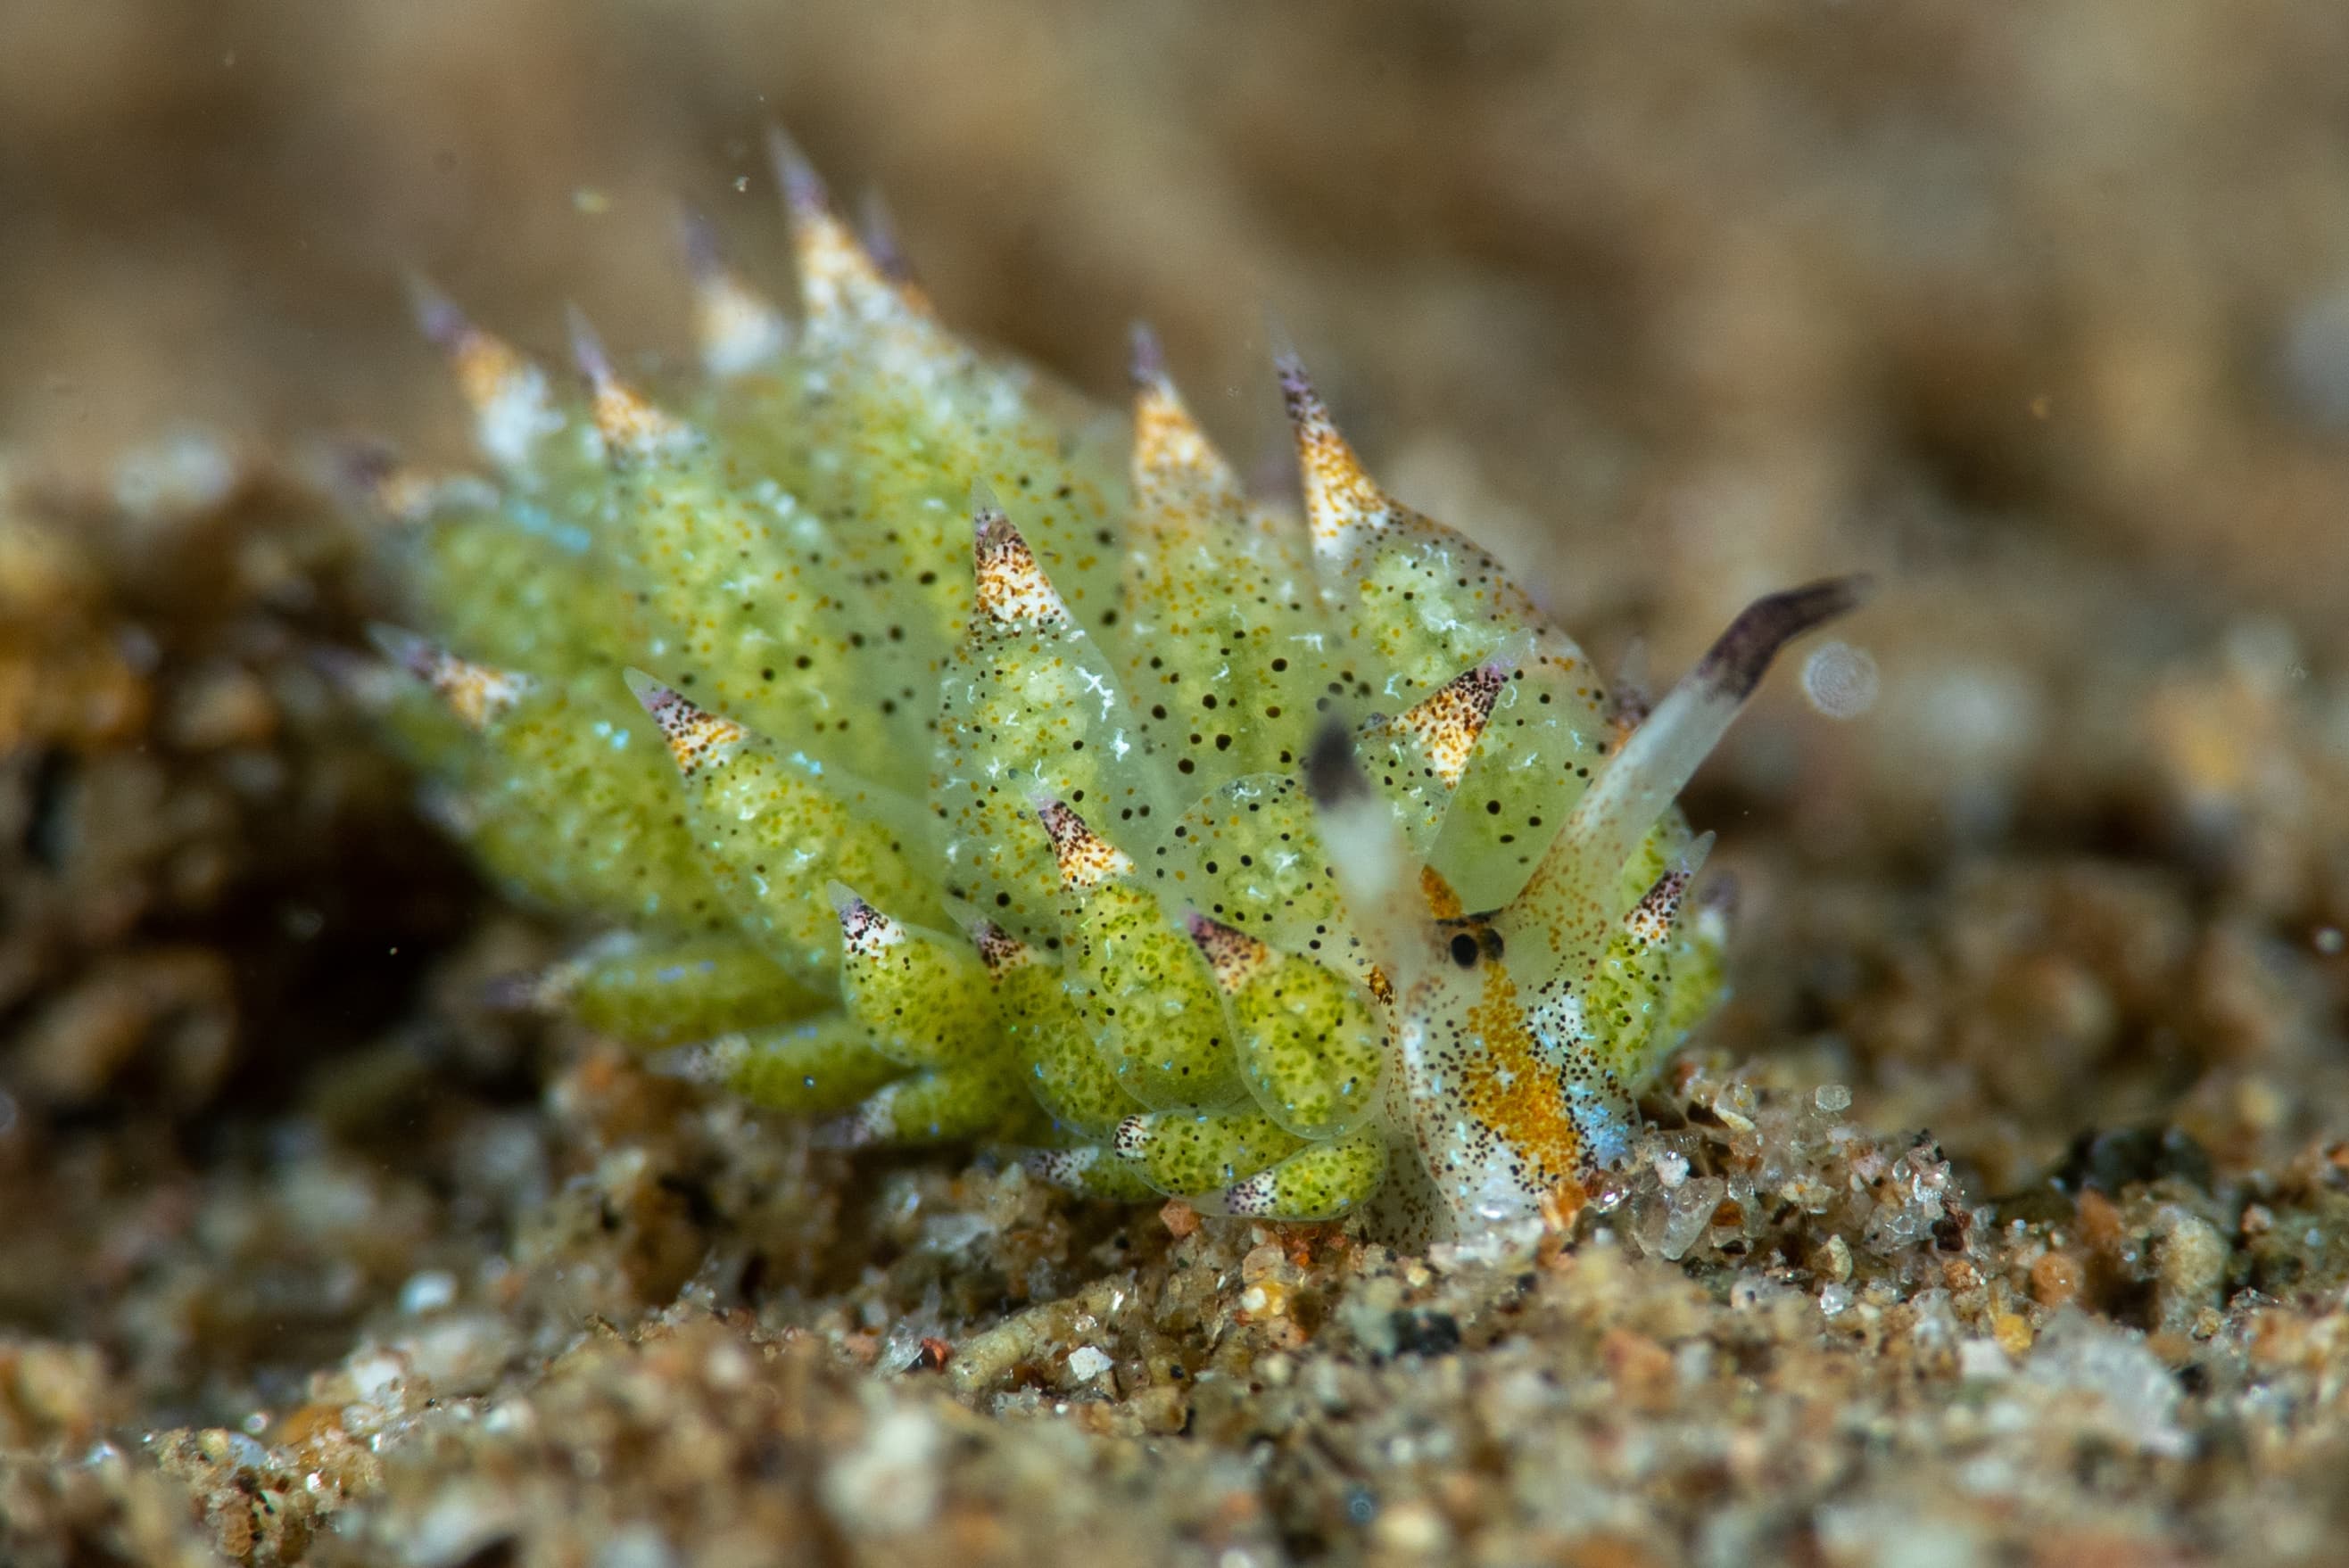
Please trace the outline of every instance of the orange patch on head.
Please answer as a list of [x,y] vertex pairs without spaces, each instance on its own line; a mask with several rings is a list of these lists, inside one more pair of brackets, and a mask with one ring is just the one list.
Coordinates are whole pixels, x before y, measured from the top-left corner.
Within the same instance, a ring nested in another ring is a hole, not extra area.
[[1464,1065],[1463,1103],[1466,1112],[1508,1146],[1522,1166],[1526,1191],[1538,1195],[1571,1193],[1578,1202],[1584,1146],[1552,1066],[1539,1055],[1512,979],[1499,964],[1485,968],[1483,994],[1464,1019],[1467,1029],[1483,1042],[1483,1056]]
[[1432,864],[1423,866],[1420,872],[1421,890],[1432,918],[1440,921],[1453,921],[1464,918],[1464,911],[1459,894]]

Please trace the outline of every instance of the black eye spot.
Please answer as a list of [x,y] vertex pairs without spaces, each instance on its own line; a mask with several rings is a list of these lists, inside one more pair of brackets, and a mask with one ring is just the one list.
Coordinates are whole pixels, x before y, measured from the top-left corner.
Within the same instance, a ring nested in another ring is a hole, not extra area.
[[1475,938],[1464,931],[1454,935],[1450,944],[1451,955],[1457,965],[1464,969],[1475,967],[1480,956],[1481,949]]

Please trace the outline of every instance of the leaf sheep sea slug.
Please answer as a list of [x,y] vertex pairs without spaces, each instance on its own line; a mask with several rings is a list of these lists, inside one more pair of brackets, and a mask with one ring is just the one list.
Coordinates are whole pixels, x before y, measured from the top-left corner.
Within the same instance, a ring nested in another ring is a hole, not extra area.
[[1469,540],[1394,501],[1364,472],[1293,356],[1278,366],[1303,470],[1303,516],[1252,500],[1185,409],[1148,336],[1137,335],[1130,426],[948,335],[883,245],[864,243],[834,216],[814,175],[778,142],[800,283],[798,319],[787,321],[690,237],[705,377],[655,400],[621,379],[583,325],[584,400],[425,290],[425,327],[451,356],[495,480],[429,480],[378,464],[367,475],[422,636],[386,631],[378,641],[415,680],[385,684],[384,719],[433,785],[438,814],[514,897],[605,933],[534,986],[539,997],[757,1103],[825,1118],[848,1144],[984,1140],[1019,1150],[1039,1176],[1104,1198],[1178,1194],[1216,1212],[1299,1221],[1366,1212],[1377,1233],[1414,1243],[1572,1209],[1634,1131],[1633,1095],[1720,992],[1723,912],[1686,896],[1705,853],[1672,802],[1785,642],[1854,603],[1857,583],[1834,580],[1758,601],[1661,703],[1602,689],[1583,653]]

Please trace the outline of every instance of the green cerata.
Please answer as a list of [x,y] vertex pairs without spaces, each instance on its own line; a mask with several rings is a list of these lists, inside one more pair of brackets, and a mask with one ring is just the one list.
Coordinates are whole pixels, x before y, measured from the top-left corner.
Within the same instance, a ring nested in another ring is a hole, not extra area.
[[703,375],[655,397],[623,380],[582,325],[578,394],[425,290],[424,325],[450,356],[492,478],[427,477],[377,462],[363,474],[419,634],[381,630],[380,720],[428,779],[435,813],[511,895],[595,934],[531,994],[751,1102],[818,1118],[847,1145],[983,1141],[1014,1150],[1039,1177],[1104,1199],[1180,1195],[1205,1211],[1298,1222],[1365,1213],[1375,1233],[1412,1245],[1573,1211],[1636,1131],[1635,1095],[1721,994],[1725,910],[1690,890],[1711,839],[1692,837],[1673,800],[1786,641],[1855,603],[1859,583],[1838,579],[1759,600],[1661,702],[1602,686],[1585,655],[1474,542],[1391,499],[1363,469],[1293,355],[1278,363],[1302,469],[1302,509],[1250,497],[1186,411],[1150,338],[1137,333],[1131,418],[1120,418],[947,333],[887,246],[857,237],[779,137],[800,294],[788,317],[725,266],[703,229],[688,237]]

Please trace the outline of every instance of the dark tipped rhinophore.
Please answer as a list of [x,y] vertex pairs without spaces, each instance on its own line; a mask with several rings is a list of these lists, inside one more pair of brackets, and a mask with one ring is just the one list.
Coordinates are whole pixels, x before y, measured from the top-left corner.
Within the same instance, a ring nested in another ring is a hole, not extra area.
[[1862,573],[1822,581],[1765,595],[1739,614],[1701,659],[1695,673],[1706,687],[1742,702],[1758,685],[1778,651],[1795,637],[1858,606],[1871,587],[1871,580]]
[[1309,796],[1317,805],[1326,808],[1368,799],[1371,794],[1371,784],[1358,765],[1350,731],[1342,722],[1330,717],[1318,730],[1305,758],[1304,778]]

